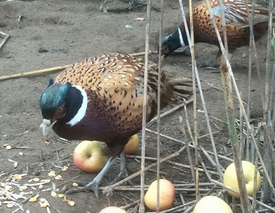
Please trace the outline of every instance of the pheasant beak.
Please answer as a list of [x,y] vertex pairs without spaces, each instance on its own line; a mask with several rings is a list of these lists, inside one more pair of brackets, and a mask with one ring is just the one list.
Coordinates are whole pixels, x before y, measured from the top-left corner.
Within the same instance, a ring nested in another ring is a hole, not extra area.
[[42,132],[44,136],[47,136],[50,130],[51,128],[52,130],[52,126],[56,123],[56,121],[52,122],[48,119],[43,119],[43,121],[41,125],[39,126],[42,128]]

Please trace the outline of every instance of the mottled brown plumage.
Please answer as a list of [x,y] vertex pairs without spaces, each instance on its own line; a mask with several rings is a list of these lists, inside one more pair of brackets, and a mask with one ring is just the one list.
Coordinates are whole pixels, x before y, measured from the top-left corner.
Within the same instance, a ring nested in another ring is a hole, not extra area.
[[[59,127],[58,123],[52,128],[59,134],[71,139],[87,139],[87,137],[103,141],[112,147],[112,143],[126,143],[121,138],[127,138],[141,130],[144,82],[144,61],[140,58],[135,58],[127,54],[116,53],[112,54],[107,54],[87,59],[79,63],[74,64],[56,77],[55,84],[64,84],[69,81],[72,85],[79,85],[86,91],[88,98],[88,106],[87,113],[91,115],[86,117],[79,124],[89,123],[90,126],[93,126],[92,122],[96,121],[96,133],[91,133],[93,128],[89,128],[88,133],[79,126],[75,127],[77,132],[81,132],[81,138],[75,138],[73,127],[68,126],[68,129],[64,130],[64,126]],[[163,107],[172,101],[187,98],[191,93],[191,80],[186,78],[180,78],[180,82],[176,84],[187,86],[180,91],[183,93],[174,92],[171,78],[166,76],[162,71],[161,88],[161,102]],[[151,63],[149,67],[148,77],[147,116],[148,120],[155,116],[156,112],[157,94],[157,68],[156,64]]]
[[[224,0],[224,10],[226,27],[227,37],[229,52],[233,52],[237,48],[242,46],[246,46],[249,44],[250,32],[247,12],[246,11],[245,0]],[[194,43],[200,42],[204,42],[215,45],[219,47],[219,43],[217,37],[207,5],[206,0],[203,0],[195,5],[193,8],[194,39]],[[185,30],[184,23],[182,23],[179,28],[182,34],[183,42],[184,43],[180,42],[180,37],[178,29],[172,34],[166,37],[162,45],[162,54],[167,56],[173,52],[178,48],[183,45],[188,45],[188,42]],[[263,36],[266,32],[268,25],[268,9],[265,8],[259,5],[255,5],[254,26],[254,36],[255,40],[256,40]],[[220,0],[209,0],[211,11],[214,16],[219,32],[223,39],[222,26],[222,22],[220,13]],[[190,17],[188,13],[186,18],[188,27],[190,30]],[[248,6],[251,12],[252,7],[251,2],[248,2]]]
[[[103,177],[109,169],[114,159],[121,153],[121,170],[119,176],[125,171],[125,163],[123,149],[130,137],[140,131],[142,127],[142,117],[144,93],[144,63],[142,59],[133,57],[129,55],[120,53],[111,53],[87,59],[79,63],[75,63],[57,76],[54,82],[50,82],[49,86],[43,93],[40,100],[40,105],[43,117],[43,133],[47,134],[47,129],[52,126],[53,130],[61,137],[72,140],[99,140],[107,143],[111,151],[111,156],[107,164],[94,180],[82,188],[77,189],[81,191],[91,187],[97,196],[98,186]],[[169,77],[162,70],[161,77],[161,107],[167,106],[167,104],[188,98],[192,93],[192,83],[191,79],[182,77]],[[147,113],[147,121],[155,116],[157,108],[157,86],[158,72],[156,64],[150,63],[148,72]]]
[[[242,0],[225,0],[224,3],[225,19],[229,52],[233,52],[237,47],[245,46],[249,44],[249,38],[250,32],[247,14],[246,11],[245,2]],[[205,42],[219,46],[213,24],[209,14],[207,5],[206,1],[202,1],[195,6],[193,10],[194,30],[195,37],[195,42]],[[266,32],[268,25],[268,10],[256,4],[255,10],[254,23],[254,36],[256,40],[263,36]],[[212,9],[212,12],[215,18],[215,21],[219,30],[220,35],[222,35],[222,22],[220,14],[220,0],[210,0],[209,2]],[[182,31],[185,31],[183,23],[180,27]],[[249,1],[249,8],[251,9],[252,5]],[[187,18],[188,22],[191,18]]]

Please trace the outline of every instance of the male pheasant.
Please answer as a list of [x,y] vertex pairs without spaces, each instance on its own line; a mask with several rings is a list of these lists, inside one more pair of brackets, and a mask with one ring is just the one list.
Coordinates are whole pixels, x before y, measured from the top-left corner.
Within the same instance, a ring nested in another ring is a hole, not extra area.
[[[244,0],[224,0],[224,10],[229,52],[232,53],[239,47],[249,45],[250,30],[249,28],[248,17]],[[194,38],[194,43],[203,42],[215,45],[220,48],[219,44],[209,11],[208,9],[206,0],[203,0],[195,5],[193,9]],[[188,45],[188,42],[184,25],[183,22],[176,31],[164,38],[161,52],[166,57],[182,46]],[[268,9],[256,4],[255,8],[254,25],[254,37],[256,41],[265,34],[268,26]],[[221,36],[223,38],[220,9],[220,0],[209,0],[210,7]],[[216,57],[208,61],[205,65],[217,65],[216,63],[221,54],[221,50],[220,49]],[[190,17],[188,13],[186,18],[188,27],[190,30]],[[251,14],[252,6],[251,2],[247,3]]]
[[[56,77],[55,81],[51,80],[49,86],[42,94],[40,100],[40,106],[43,118],[43,134],[46,135],[51,127],[58,136],[71,140],[96,140],[105,142],[112,152],[111,156],[102,171],[96,176],[94,180],[83,187],[80,187],[76,190],[81,191],[88,189],[92,189],[98,198],[98,187],[103,177],[109,169],[114,159],[121,154],[121,168],[120,175],[125,171],[125,159],[123,154],[123,150],[130,137],[140,131],[142,127],[142,110],[144,94],[144,63],[142,59],[133,57],[129,55],[120,53],[111,53],[87,59],[79,63],[74,64],[65,70]],[[170,103],[188,98],[192,93],[192,83],[191,79],[183,77],[170,77],[161,72],[161,108]],[[148,72],[147,117],[147,122],[156,115],[157,105],[157,80],[158,72],[156,64],[150,64]]]

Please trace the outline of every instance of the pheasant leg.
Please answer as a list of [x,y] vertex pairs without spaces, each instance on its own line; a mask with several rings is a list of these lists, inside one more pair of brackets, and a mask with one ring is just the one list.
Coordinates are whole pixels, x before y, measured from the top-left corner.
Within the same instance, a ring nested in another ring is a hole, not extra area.
[[100,184],[102,179],[108,171],[113,163],[116,156],[111,156],[108,160],[105,166],[104,167],[96,177],[90,182],[84,186],[83,187],[79,187],[71,189],[66,192],[68,194],[76,193],[90,190],[94,192],[96,198],[99,198],[99,194],[98,192],[99,184]]
[[123,151],[120,155],[120,171],[116,178],[111,182],[111,184],[115,183],[122,178],[122,177],[124,174],[127,178],[128,177],[128,173],[126,167],[126,161],[124,152]]
[[[86,186],[71,189],[67,191],[67,194],[76,193],[90,190],[94,192],[96,198],[100,198],[99,197],[98,189],[101,182],[103,178],[109,170],[113,163],[116,157],[123,151],[123,147],[117,147],[119,148],[114,150],[117,150],[111,155],[103,169],[100,172],[92,181],[85,185]],[[125,168],[125,165],[124,166]]]

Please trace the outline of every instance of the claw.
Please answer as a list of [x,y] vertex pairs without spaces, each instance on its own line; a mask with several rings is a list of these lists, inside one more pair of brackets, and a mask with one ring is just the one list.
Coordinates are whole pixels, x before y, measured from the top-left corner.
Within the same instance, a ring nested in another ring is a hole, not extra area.
[[[94,192],[96,198],[98,199],[99,197],[99,186],[101,182],[102,179],[108,171],[113,163],[115,158],[121,153],[122,153],[124,146],[118,147],[118,148],[108,160],[105,166],[104,167],[96,177],[92,181],[85,185],[80,187],[70,189],[65,193],[69,194],[81,192],[87,191],[89,190]],[[123,161],[121,167],[125,168],[126,161],[125,160],[125,156],[121,157],[124,158],[124,164]]]
[[96,198],[98,199],[99,197],[99,183],[94,180],[93,181],[85,185],[85,186],[74,188],[71,189],[66,192],[68,194],[79,193],[77,192],[93,191],[94,193]]

